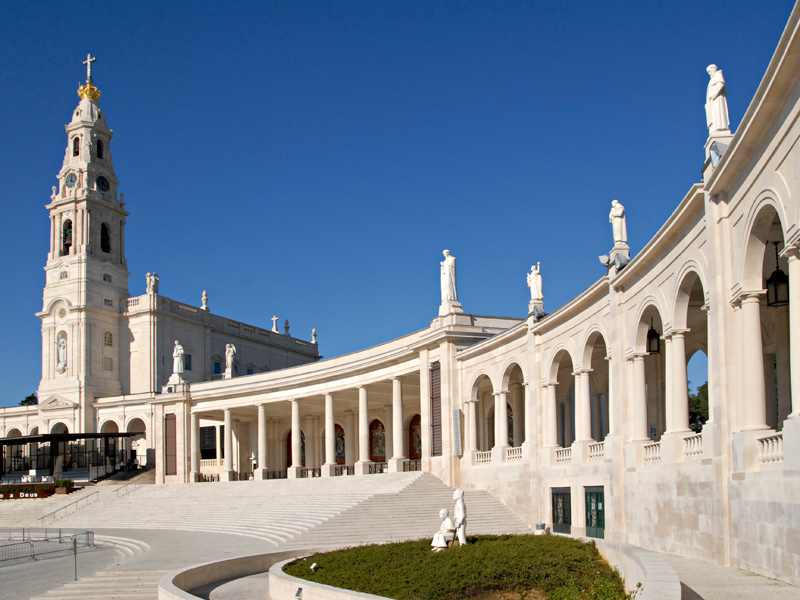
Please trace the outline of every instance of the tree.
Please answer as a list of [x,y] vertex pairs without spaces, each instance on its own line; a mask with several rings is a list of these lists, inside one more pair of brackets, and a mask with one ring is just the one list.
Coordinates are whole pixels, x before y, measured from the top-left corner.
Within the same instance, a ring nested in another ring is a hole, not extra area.
[[38,405],[38,399],[35,393],[32,393],[18,403],[22,406]]
[[690,426],[693,431],[698,432],[702,431],[703,424],[708,421],[708,382],[706,382],[698,387],[696,394],[689,394],[689,416]]

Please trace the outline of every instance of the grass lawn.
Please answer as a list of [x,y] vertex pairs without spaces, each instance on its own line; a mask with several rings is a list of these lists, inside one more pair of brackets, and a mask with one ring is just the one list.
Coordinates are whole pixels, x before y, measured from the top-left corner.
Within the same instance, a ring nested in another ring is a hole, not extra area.
[[[283,569],[290,575],[333,586],[400,600],[625,600],[629,598],[620,577],[599,554],[595,545],[564,537],[548,535],[540,536],[525,535],[521,536],[489,536],[469,537],[467,546],[451,548],[437,553],[431,551],[430,540],[359,547],[319,554],[293,561]],[[310,571],[311,563],[317,563],[317,569]]]

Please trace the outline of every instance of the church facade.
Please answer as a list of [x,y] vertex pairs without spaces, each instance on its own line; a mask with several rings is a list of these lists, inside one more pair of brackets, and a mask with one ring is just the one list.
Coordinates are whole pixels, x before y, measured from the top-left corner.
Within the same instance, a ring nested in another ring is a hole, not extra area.
[[[735,134],[728,127],[722,71],[710,68],[706,112],[709,130],[702,181],[692,186],[664,225],[635,257],[629,256],[623,206],[615,204],[610,215],[613,249],[603,259],[608,273],[563,307],[545,315],[538,267],[528,277],[532,292],[529,317],[521,320],[465,313],[457,293],[454,255],[442,260],[442,305],[428,327],[385,344],[321,362],[315,343],[238,323],[159,296],[154,288],[140,297],[129,297],[124,254],[125,206],[117,192],[109,147],[111,137],[89,79],[67,132],[70,145],[50,205],[52,232],[42,317],[43,369],[39,406],[2,410],[3,434],[53,431],[60,426],[85,432],[142,427],[155,463],[157,483],[189,484],[203,480],[286,477],[380,476],[383,472],[424,469],[457,488],[490,490],[530,524],[543,522],[559,533],[613,539],[647,548],[731,565],[800,584],[800,143],[800,10],[796,6],[754,98]],[[701,350],[708,356],[708,420],[690,417],[686,362]],[[172,365],[176,339],[183,348],[182,362]],[[227,344],[237,347],[232,359],[226,355]]]

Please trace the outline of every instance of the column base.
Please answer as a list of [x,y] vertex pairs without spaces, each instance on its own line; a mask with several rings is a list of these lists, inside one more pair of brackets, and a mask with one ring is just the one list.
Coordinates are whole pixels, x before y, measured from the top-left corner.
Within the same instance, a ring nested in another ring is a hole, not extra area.
[[784,465],[788,468],[796,469],[800,467],[800,418],[793,417],[785,420],[783,424],[783,437],[784,459]]
[[355,475],[370,475],[369,470],[371,465],[374,464],[372,461],[360,461],[355,463],[354,467],[354,471]]
[[399,457],[395,458],[391,458],[387,460],[388,468],[388,473],[394,473],[403,472],[404,463],[406,459],[403,457]]
[[235,480],[234,475],[234,471],[230,470],[228,471],[221,471],[219,474],[219,481],[223,482],[224,481],[233,481]]
[[491,451],[492,451],[492,464],[501,464],[505,462],[506,455],[506,451],[510,446],[505,445],[503,446],[494,446]]
[[323,464],[321,467],[321,477],[335,477],[335,472],[336,464]]
[[203,480],[202,475],[200,472],[196,472],[192,471],[194,472],[190,472],[189,478],[189,482],[191,483],[198,482],[202,482]]
[[268,478],[269,469],[261,469],[257,468],[253,470],[253,475],[255,480],[267,480]]
[[303,476],[301,472],[304,467],[296,467],[292,466],[287,468],[287,479],[299,479]]

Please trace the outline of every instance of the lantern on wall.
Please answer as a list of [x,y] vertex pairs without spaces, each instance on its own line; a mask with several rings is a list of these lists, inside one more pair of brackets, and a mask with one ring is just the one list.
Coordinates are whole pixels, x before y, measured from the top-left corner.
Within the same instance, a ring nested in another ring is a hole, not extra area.
[[650,327],[647,333],[647,350],[648,354],[660,354],[660,334],[655,329],[653,323],[653,317],[651,317],[651,322]]
[[775,270],[766,281],[767,295],[767,302],[768,306],[777,308],[778,307],[789,305],[789,277],[779,268],[778,242],[773,242],[775,246],[776,268]]

